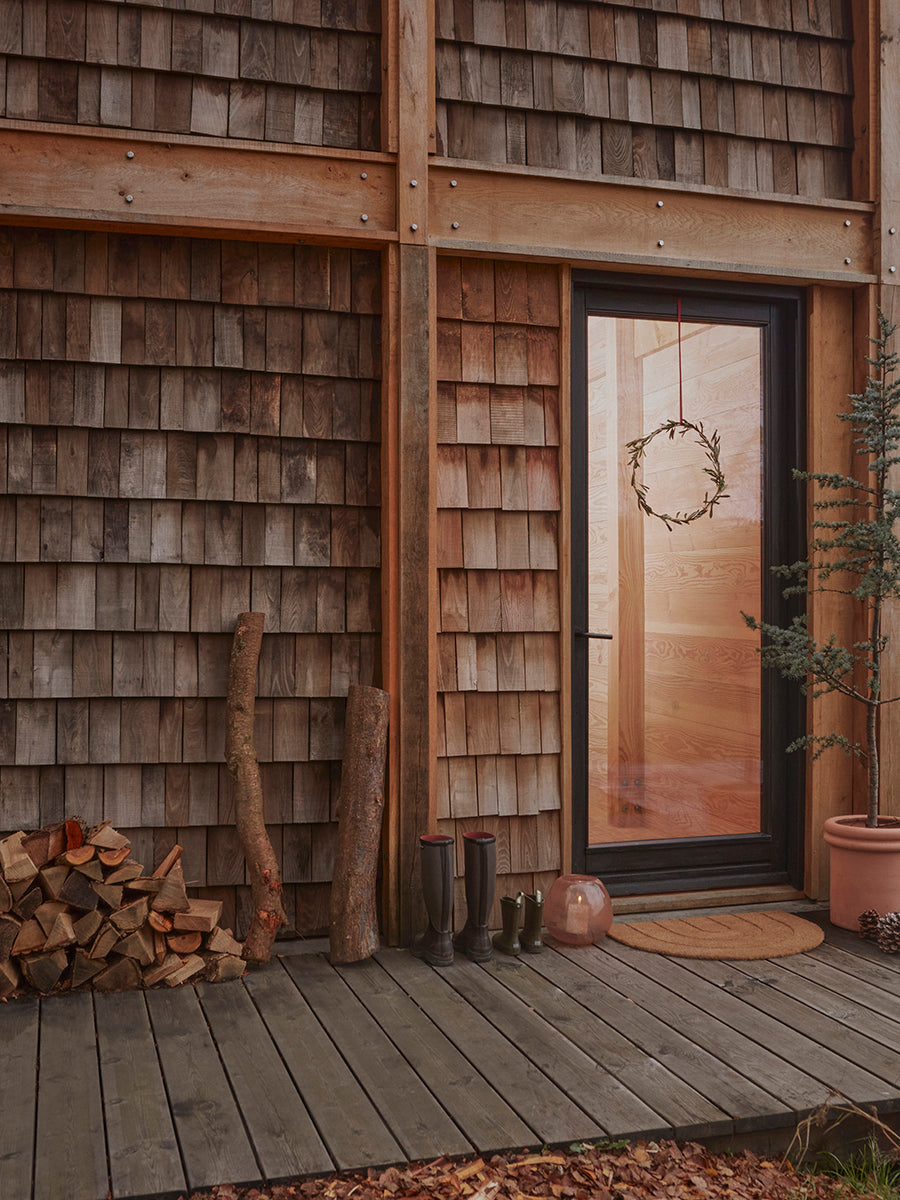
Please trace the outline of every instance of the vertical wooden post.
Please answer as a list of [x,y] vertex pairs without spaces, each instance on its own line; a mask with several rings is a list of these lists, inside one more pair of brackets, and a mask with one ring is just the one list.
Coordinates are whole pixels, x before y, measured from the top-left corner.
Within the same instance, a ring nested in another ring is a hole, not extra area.
[[643,791],[636,788],[635,779],[645,779],[644,760],[644,683],[645,673],[644,622],[644,517],[634,502],[629,467],[620,447],[644,433],[643,364],[635,355],[634,321],[626,318],[615,321],[616,357],[616,413],[610,423],[610,570],[615,590],[613,640],[610,644],[609,777],[608,819],[610,826],[629,827],[644,823],[637,806],[643,801]]
[[421,909],[421,888],[418,870],[418,837],[435,822],[436,671],[435,462],[436,447],[434,346],[432,340],[435,327],[435,253],[428,245],[428,156],[434,145],[432,90],[434,72],[433,15],[430,0],[401,0],[385,4],[386,29],[392,41],[385,60],[395,65],[384,110],[390,115],[388,144],[397,152],[397,199],[399,246],[387,252],[386,313],[388,319],[384,430],[384,523],[386,527],[384,681],[391,694],[391,755],[386,868],[384,872],[385,931],[390,942],[407,942],[415,930]]
[[[810,288],[808,319],[808,421],[807,442],[808,470],[854,472],[860,465],[854,464],[850,428],[835,415],[847,411],[854,383],[853,294],[839,288]],[[804,889],[811,898],[827,897],[828,883],[827,856],[821,833],[825,817],[853,811],[854,761],[838,750],[830,750],[818,760],[807,754],[806,777],[805,872]],[[843,596],[826,593],[813,593],[807,598],[812,637],[825,640],[833,630],[841,644],[851,644],[856,639],[853,611]],[[853,734],[856,704],[844,696],[834,692],[807,705],[807,729],[812,733],[824,734],[837,729]],[[815,515],[811,507],[815,496],[814,484],[807,487],[807,529]]]
[[[900,0],[881,0],[878,10],[880,14],[880,37],[874,40],[876,58],[873,67],[876,72],[878,111],[880,115],[878,176],[879,190],[874,195],[880,200],[876,220],[876,245],[880,245],[880,285],[877,302],[891,324],[900,324],[900,173],[900,115],[896,96],[898,72],[900,68]],[[892,815],[900,814],[900,748],[900,705],[888,705],[881,709],[881,812]],[[888,606],[883,619],[883,630],[892,641],[884,663],[882,685],[883,695],[897,695],[900,691],[900,614],[897,603]],[[869,303],[870,331],[875,327],[874,304]],[[900,330],[894,337],[894,351],[900,346]],[[891,486],[900,487],[900,480],[892,478]]]

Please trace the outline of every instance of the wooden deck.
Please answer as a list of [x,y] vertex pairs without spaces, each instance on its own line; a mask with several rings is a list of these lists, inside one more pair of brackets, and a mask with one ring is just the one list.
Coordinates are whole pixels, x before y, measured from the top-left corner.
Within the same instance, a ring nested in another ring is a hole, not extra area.
[[287,956],[240,982],[137,993],[22,999],[0,1007],[0,1196],[7,1200],[98,1200],[173,1195],[223,1182],[255,1183],[369,1165],[591,1139],[630,1137],[722,1138],[789,1130],[833,1090],[887,1113],[900,1109],[900,960],[829,926],[827,943],[810,953],[780,960],[731,963],[664,959],[608,942],[601,948],[547,949],[541,955],[433,970],[403,951],[384,951],[375,961],[335,970],[318,954]]

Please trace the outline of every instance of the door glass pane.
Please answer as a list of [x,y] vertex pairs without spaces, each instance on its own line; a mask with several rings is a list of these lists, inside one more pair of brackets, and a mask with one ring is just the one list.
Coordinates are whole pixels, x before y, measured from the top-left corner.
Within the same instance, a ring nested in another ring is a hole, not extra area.
[[[727,494],[707,517],[673,528],[640,510],[631,484],[626,443],[679,416],[679,341],[676,321],[590,316],[588,330],[588,630],[613,634],[612,641],[589,640],[588,727],[589,843],[746,834],[760,831],[761,766],[759,637],[745,626],[740,610],[758,615],[761,605],[761,333],[757,327],[684,323],[681,327],[681,375],[685,418],[719,434]],[[704,450],[689,432],[672,440],[661,434],[648,447],[642,468],[648,503],[656,512],[689,512],[699,507],[710,486]]]

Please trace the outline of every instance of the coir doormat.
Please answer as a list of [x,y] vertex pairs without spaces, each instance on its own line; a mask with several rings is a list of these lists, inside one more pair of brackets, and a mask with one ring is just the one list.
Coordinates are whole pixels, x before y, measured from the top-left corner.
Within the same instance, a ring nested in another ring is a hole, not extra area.
[[759,959],[786,956],[813,949],[824,940],[824,932],[820,927],[791,913],[778,910],[713,915],[613,924],[607,936],[638,949],[677,957],[716,959]]

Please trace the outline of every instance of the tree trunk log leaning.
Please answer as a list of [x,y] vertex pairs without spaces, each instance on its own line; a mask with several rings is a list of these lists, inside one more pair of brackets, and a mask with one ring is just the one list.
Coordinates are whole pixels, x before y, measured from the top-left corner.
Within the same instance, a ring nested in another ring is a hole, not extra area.
[[286,921],[283,904],[280,869],[264,823],[262,787],[254,742],[254,718],[257,670],[265,613],[239,613],[235,630],[230,662],[226,706],[225,758],[228,769],[235,781],[236,825],[250,876],[253,914],[242,952],[244,960],[260,963],[268,962],[276,932]]
[[378,929],[375,903],[377,866],[384,806],[384,776],[388,728],[389,694],[378,688],[351,684],[348,695],[340,798],[338,839],[331,892],[330,961],[334,964],[354,962],[370,957],[378,947]]

